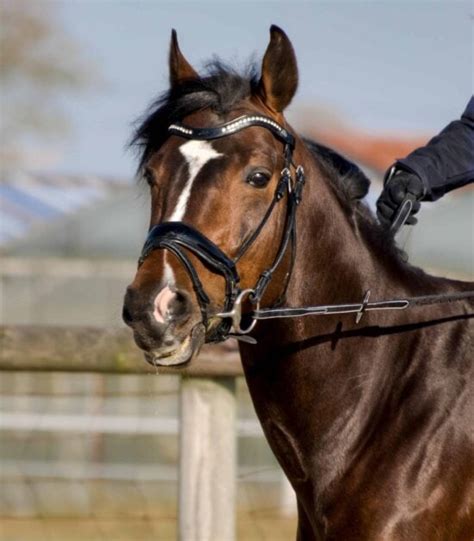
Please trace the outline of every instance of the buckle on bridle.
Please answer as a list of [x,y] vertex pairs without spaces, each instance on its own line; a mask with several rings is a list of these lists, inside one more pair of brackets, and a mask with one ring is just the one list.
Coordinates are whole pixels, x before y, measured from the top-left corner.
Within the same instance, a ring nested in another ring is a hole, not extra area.
[[[248,297],[254,294],[254,289],[243,289],[238,295],[235,300],[231,310],[225,312],[217,313],[215,317],[224,318],[230,318],[232,321],[232,329],[235,334],[240,335],[245,335],[252,331],[258,320],[253,316],[251,323],[247,327],[243,328],[241,327],[242,317],[242,304],[246,297]],[[260,304],[257,300],[255,311],[259,311]]]
[[361,320],[361,319],[365,312],[369,303],[369,300],[371,292],[370,290],[367,290],[364,296],[364,298],[357,313],[356,314],[356,318],[355,323],[358,324]]

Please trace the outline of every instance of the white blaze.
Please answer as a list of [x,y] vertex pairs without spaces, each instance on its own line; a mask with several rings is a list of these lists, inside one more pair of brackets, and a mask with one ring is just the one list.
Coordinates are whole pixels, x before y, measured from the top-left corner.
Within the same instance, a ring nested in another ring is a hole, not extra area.
[[[191,140],[180,146],[179,150],[186,160],[188,167],[188,172],[189,176],[183,190],[179,196],[176,206],[168,221],[181,221],[185,214],[187,205],[191,192],[194,180],[204,165],[212,159],[217,158],[223,155],[216,151],[208,141]],[[174,283],[174,275],[170,265],[167,261],[167,253],[165,250],[165,267],[164,271],[165,277],[165,283],[169,285]]]
[[208,141],[191,140],[181,146],[180,151],[188,163],[189,177],[185,185],[183,190],[178,199],[176,207],[168,221],[181,221],[185,213],[188,200],[189,200],[193,182],[202,167],[210,160],[222,156],[222,154],[217,152]]

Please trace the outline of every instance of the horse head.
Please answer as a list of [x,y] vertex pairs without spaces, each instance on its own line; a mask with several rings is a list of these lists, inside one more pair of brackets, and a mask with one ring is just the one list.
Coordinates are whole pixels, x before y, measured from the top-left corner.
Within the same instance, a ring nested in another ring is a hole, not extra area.
[[[218,63],[201,77],[180,52],[175,31],[172,33],[169,58],[170,90],[149,109],[134,135],[134,142],[142,148],[139,172],[149,185],[151,200],[150,230],[135,278],[126,291],[123,312],[124,321],[133,329],[136,343],[145,353],[146,359],[153,364],[175,365],[189,361],[205,341],[219,341],[229,336],[230,322],[217,315],[232,306],[240,292],[250,289],[252,293],[244,299],[244,310],[259,283],[259,301],[271,305],[284,295],[283,286],[291,268],[291,249],[287,249],[292,235],[288,223],[296,171],[293,159],[295,140],[282,114],[296,92],[298,77],[296,60],[292,45],[282,29],[271,26],[271,38],[263,59],[260,78],[252,73],[244,77]],[[275,280],[264,277],[269,268]]]

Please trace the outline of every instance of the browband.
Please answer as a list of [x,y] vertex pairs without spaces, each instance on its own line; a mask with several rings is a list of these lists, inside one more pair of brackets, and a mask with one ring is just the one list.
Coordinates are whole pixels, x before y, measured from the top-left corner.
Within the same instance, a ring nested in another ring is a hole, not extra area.
[[295,140],[292,134],[269,117],[258,115],[244,115],[219,126],[206,128],[194,128],[183,124],[179,122],[175,122],[168,127],[168,132],[188,139],[207,140],[218,139],[239,131],[250,126],[258,126],[267,128],[278,138],[293,150],[295,144]]

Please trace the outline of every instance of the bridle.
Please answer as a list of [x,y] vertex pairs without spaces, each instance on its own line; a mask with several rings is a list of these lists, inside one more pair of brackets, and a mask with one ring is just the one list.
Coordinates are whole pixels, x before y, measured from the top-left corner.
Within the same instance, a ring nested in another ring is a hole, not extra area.
[[[191,279],[201,312],[203,326],[207,329],[210,318],[219,318],[220,322],[207,333],[206,342],[221,342],[230,336],[255,344],[255,339],[246,335],[254,328],[258,320],[306,316],[356,313],[356,324],[366,311],[385,310],[403,310],[410,307],[457,301],[474,297],[474,291],[450,294],[431,295],[408,298],[369,302],[370,290],[366,292],[361,303],[313,306],[295,308],[279,307],[288,287],[294,265],[296,244],[296,212],[302,198],[305,175],[301,165],[296,166],[293,161],[295,139],[291,133],[272,119],[262,115],[244,115],[219,126],[213,127],[195,128],[176,122],[168,127],[168,134],[196,140],[213,140],[229,136],[251,126],[259,126],[268,130],[283,143],[284,165],[271,202],[258,226],[239,248],[235,257],[230,258],[213,242],[192,226],[181,222],[164,222],[151,228],[142,250],[138,265],[142,265],[151,252],[157,249],[167,249],[179,259]],[[271,265],[262,272],[253,288],[239,289],[240,278],[236,265],[256,240],[279,202],[284,198],[286,193],[287,199],[285,223],[279,247]],[[223,310],[216,314],[209,314],[210,299],[187,252],[192,252],[205,266],[225,278],[225,297]],[[274,306],[260,309],[260,302],[275,272],[284,258],[289,246],[291,250],[289,268],[284,279],[283,291]],[[255,308],[250,314],[242,314],[242,303],[248,299]],[[250,320],[242,327],[243,319]]]
[[[225,340],[231,335],[241,339],[254,328],[257,320],[253,318],[249,325],[242,327],[241,317],[237,323],[236,310],[241,315],[241,304],[247,297],[258,311],[260,302],[273,276],[291,245],[291,260],[290,267],[285,277],[283,291],[279,299],[284,297],[294,264],[296,236],[296,210],[301,200],[303,186],[305,182],[304,169],[300,166],[295,166],[292,158],[295,145],[295,140],[292,134],[269,117],[258,115],[245,115],[217,127],[203,128],[192,128],[181,123],[172,123],[168,129],[169,134],[197,140],[213,140],[228,136],[251,126],[258,126],[269,130],[284,146],[283,151],[284,165],[271,202],[258,226],[239,248],[234,259],[227,256],[218,246],[192,226],[181,222],[166,222],[156,225],[150,230],[139,260],[139,267],[154,249],[167,249],[179,259],[190,277],[201,311],[203,323],[206,329],[210,318],[209,309],[210,300],[195,269],[186,252],[191,252],[213,271],[223,276],[225,280],[225,298],[223,312],[211,315],[220,319],[219,324],[211,330],[206,338],[207,342],[217,342]],[[241,290],[239,286],[240,278],[236,265],[257,239],[279,202],[284,198],[286,193],[287,197],[285,224],[279,247],[271,265],[262,272],[253,288]],[[248,336],[247,341],[254,341]]]

